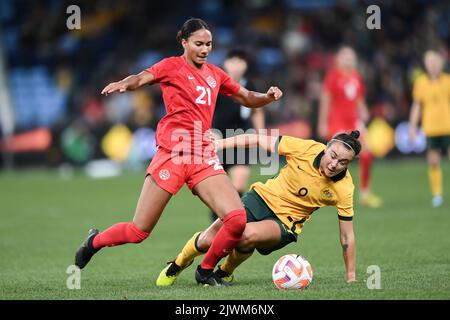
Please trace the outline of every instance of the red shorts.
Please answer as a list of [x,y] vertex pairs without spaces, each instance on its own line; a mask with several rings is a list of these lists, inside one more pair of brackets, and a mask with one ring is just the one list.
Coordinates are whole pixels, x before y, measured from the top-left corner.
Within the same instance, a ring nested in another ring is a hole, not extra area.
[[215,154],[207,159],[192,155],[184,156],[180,156],[166,149],[159,148],[147,169],[147,174],[150,174],[159,187],[174,195],[180,190],[185,182],[191,191],[196,184],[209,177],[220,174],[226,174],[218,158]]

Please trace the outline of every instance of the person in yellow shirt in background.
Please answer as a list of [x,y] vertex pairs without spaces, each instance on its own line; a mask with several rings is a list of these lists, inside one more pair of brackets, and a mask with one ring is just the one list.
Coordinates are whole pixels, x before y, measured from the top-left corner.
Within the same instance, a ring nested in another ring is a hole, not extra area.
[[[243,262],[250,257],[255,249],[261,254],[266,255],[296,241],[305,223],[317,209],[326,206],[336,206],[338,215],[340,232],[340,240],[343,252],[347,283],[355,281],[356,253],[352,219],[354,214],[353,207],[354,184],[347,168],[350,163],[361,151],[361,145],[358,139],[360,131],[353,131],[349,134],[343,133],[334,136],[327,145],[311,140],[306,140],[288,136],[275,137],[258,134],[245,134],[215,141],[218,150],[236,147],[259,147],[286,156],[287,164],[280,170],[279,174],[263,183],[259,182],[254,183],[242,198],[247,215],[247,224],[238,246],[229,254],[224,262],[215,272],[217,276],[227,283],[233,282],[234,270]],[[194,258],[205,253],[211,244],[216,234],[223,224],[218,218],[206,231],[195,233],[185,245],[174,261],[169,262],[159,275],[156,282],[157,286],[171,286],[183,270],[193,263]]]
[[442,151],[445,150],[450,158],[450,74],[443,72],[444,62],[443,56],[437,51],[429,50],[424,55],[424,62],[427,73],[420,76],[416,79],[413,89],[413,102],[410,113],[410,120],[409,135],[412,142],[416,141],[417,128],[420,118],[423,131],[427,139],[427,159],[429,168],[428,173],[432,196],[432,206],[437,207],[441,206],[443,202],[443,196],[441,160]]

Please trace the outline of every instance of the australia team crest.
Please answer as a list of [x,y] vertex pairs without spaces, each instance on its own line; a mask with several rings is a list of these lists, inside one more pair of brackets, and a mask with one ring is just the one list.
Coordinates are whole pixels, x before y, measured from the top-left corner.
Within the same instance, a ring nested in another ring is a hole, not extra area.
[[333,191],[329,188],[325,187],[327,188],[322,189],[320,193],[320,200],[328,204],[335,204],[337,200],[337,198]]

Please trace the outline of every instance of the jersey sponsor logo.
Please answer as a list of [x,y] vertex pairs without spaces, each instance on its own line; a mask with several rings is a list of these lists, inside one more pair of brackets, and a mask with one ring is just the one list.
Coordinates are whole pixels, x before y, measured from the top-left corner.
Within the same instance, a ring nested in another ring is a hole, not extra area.
[[188,79],[191,80],[195,79],[196,78],[190,75],[188,75]]
[[206,81],[211,88],[215,88],[217,84],[216,80],[210,76],[209,75],[206,79]]
[[169,170],[165,169],[163,169],[159,171],[159,176],[161,180],[165,181],[169,179],[170,178],[170,174]]

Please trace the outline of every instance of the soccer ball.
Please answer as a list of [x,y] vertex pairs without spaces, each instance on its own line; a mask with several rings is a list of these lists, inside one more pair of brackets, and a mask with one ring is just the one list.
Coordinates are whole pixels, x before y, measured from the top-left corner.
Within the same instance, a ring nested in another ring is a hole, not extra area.
[[304,289],[308,287],[311,283],[313,278],[313,272],[312,268],[310,264],[305,257],[295,254],[289,254],[283,256],[277,260],[273,267],[272,274],[273,281],[276,287],[281,290],[287,290]]

